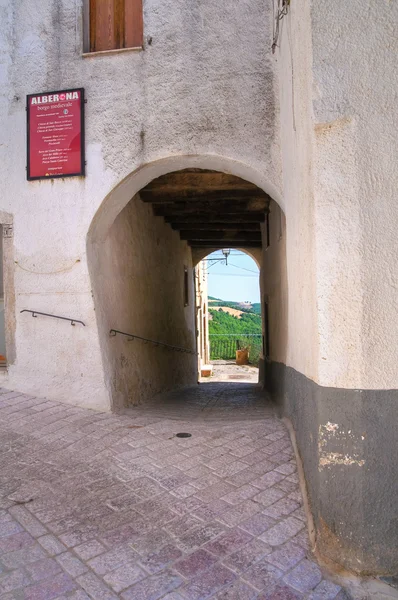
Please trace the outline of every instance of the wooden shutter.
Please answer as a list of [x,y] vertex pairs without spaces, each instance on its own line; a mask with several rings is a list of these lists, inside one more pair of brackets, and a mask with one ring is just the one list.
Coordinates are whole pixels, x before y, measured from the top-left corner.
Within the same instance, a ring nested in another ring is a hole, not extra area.
[[141,47],[143,43],[143,27],[142,0],[89,0],[90,4],[90,51],[92,52],[134,47]]

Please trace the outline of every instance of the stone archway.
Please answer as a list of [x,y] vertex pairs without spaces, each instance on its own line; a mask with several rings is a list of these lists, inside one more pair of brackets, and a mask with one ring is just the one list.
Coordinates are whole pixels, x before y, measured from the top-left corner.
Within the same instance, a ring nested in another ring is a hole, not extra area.
[[[139,403],[151,394],[194,382],[196,370],[187,352],[175,361],[171,356],[167,367],[165,357],[159,351],[151,352],[152,343],[139,348],[123,339],[110,339],[109,331],[115,329],[166,344],[194,350],[195,334],[194,319],[182,304],[179,309],[179,317],[174,312],[174,304],[179,305],[182,295],[178,273],[184,268],[191,270],[202,254],[221,245],[247,250],[260,265],[262,261],[261,243],[264,217],[256,223],[248,215],[265,215],[272,200],[270,194],[276,195],[274,187],[264,180],[261,174],[247,165],[218,156],[187,156],[162,159],[139,168],[122,181],[104,200],[91,223],[87,238],[87,253],[95,304],[105,379],[111,398],[113,408],[121,408],[131,403]],[[189,203],[189,191],[173,189],[178,199],[164,197],[170,190],[161,188],[156,182],[166,185],[172,174],[181,174],[188,171],[192,174],[215,174],[216,180],[221,182],[214,198],[208,199],[208,190],[201,190],[202,197],[196,198],[197,206],[201,206],[204,220],[191,237],[192,228],[197,229],[195,218],[188,229],[180,231],[185,224],[176,223],[175,215],[184,216],[179,209],[182,204],[187,207]],[[212,220],[215,205],[217,223],[225,218],[221,241],[217,241],[220,232],[211,227],[206,232],[206,224]],[[235,215],[243,221],[252,221],[252,227],[236,228]],[[167,319],[153,300],[155,295],[169,313]],[[171,212],[159,210],[159,204],[171,206]],[[169,265],[164,262],[165,253],[172,258]],[[228,213],[230,202],[234,203],[233,215]],[[166,287],[169,289],[167,298],[163,293]],[[136,309],[145,305],[149,311]],[[210,217],[206,221],[206,209]]]

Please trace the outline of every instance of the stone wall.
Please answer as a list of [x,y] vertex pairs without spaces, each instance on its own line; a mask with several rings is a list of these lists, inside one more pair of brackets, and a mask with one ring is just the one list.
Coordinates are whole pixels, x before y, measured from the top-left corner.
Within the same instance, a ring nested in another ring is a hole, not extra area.
[[[97,324],[87,254],[94,244],[102,243],[117,216],[136,193],[153,178],[172,170],[195,167],[227,171],[252,180],[275,198],[280,190],[280,168],[277,93],[270,47],[270,4],[265,1],[199,3],[196,7],[184,0],[144,1],[144,50],[83,56],[83,3],[79,0],[44,1],[34,4],[29,0],[1,3],[0,60],[0,122],[6,124],[0,135],[0,208],[14,219],[13,257],[9,259],[15,270],[14,287],[5,291],[10,298],[15,291],[15,303],[10,302],[6,320],[13,346],[3,384],[24,391],[101,409],[110,407],[110,392],[102,361],[102,340]],[[84,86],[86,97],[86,178],[26,182],[26,94]],[[67,322],[32,317],[19,311],[26,308],[82,319],[87,327],[70,327]]]
[[325,557],[361,573],[393,573],[396,568],[398,526],[396,510],[398,449],[395,439],[398,400],[397,355],[397,320],[395,282],[398,278],[396,255],[397,243],[393,225],[398,219],[398,210],[393,191],[398,183],[391,157],[398,155],[397,138],[390,134],[396,127],[397,111],[393,88],[398,76],[396,62],[397,38],[392,35],[398,21],[398,5],[390,3],[381,10],[375,3],[306,1],[291,3],[288,14],[283,20],[277,55],[280,72],[281,141],[284,181],[283,206],[286,218],[286,278],[284,274],[284,247],[273,239],[273,215],[271,211],[271,244],[264,254],[264,289],[270,299],[270,356],[265,366],[266,386],[278,404],[280,413],[293,422],[302,459],[317,532],[317,550]]
[[[103,345],[103,362],[107,386],[111,391],[113,409],[142,404],[159,392],[197,382],[197,364],[195,354],[182,353],[138,340],[130,341],[124,336],[109,337],[109,329],[115,329],[149,339],[196,352],[193,273],[190,247],[180,241],[178,233],[165,224],[162,218],[153,216],[151,206],[144,204],[137,195],[120,213],[109,230],[105,240],[96,250],[92,249],[91,271],[93,284],[97,321]],[[184,268],[188,268],[188,306],[184,301]]]

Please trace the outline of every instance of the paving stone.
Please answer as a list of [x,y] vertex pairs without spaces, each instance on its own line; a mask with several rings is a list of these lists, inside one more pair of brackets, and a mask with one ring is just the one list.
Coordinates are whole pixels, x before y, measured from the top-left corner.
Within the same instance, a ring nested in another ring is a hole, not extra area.
[[66,552],[55,557],[60,566],[61,565],[64,570],[73,577],[76,577],[82,574],[88,570],[86,566],[75,556],[70,552]]
[[52,535],[47,535],[38,538],[37,540],[40,545],[47,551],[50,556],[54,556],[61,553],[66,551],[66,547],[55,537]]
[[145,578],[146,574],[140,567],[133,563],[127,563],[122,566],[112,571],[104,576],[104,581],[116,592],[120,592],[130,586]]
[[235,487],[222,481],[203,490],[196,490],[195,497],[200,500],[204,502],[210,502],[214,500],[219,499],[235,489]]
[[187,534],[178,538],[177,545],[182,551],[189,552],[197,548],[221,534],[225,529],[221,524],[214,522],[198,527]]
[[247,464],[237,460],[224,465],[214,469],[214,473],[218,476],[222,478],[226,478],[231,476],[247,468]]
[[145,579],[123,592],[120,596],[125,600],[157,600],[180,586],[184,581],[176,574],[171,571],[166,570],[159,574]]
[[277,585],[269,590],[264,592],[258,596],[257,600],[299,600],[304,597],[297,592],[293,590],[287,586],[281,585]]
[[294,463],[288,462],[283,464],[276,467],[275,470],[276,471],[282,474],[286,475],[290,475],[296,472],[296,466]]
[[174,544],[179,545],[177,540],[173,539],[167,531],[160,529],[156,529],[142,536],[138,536],[130,544],[141,556],[146,558],[149,555],[158,551],[165,546]]
[[91,569],[95,571],[96,574],[103,575],[114,569],[119,567],[128,562],[136,562],[138,555],[130,546],[118,546],[116,548],[89,560],[87,563]]
[[67,574],[63,573],[52,578],[27,587],[24,591],[24,600],[52,600],[63,594],[73,590],[77,587],[74,581]]
[[297,489],[297,484],[292,482],[285,479],[277,483],[275,488],[280,488],[288,494]]
[[244,501],[250,499],[258,493],[258,489],[250,485],[244,485],[230,492],[222,497],[223,500],[233,505],[239,504]]
[[310,551],[310,545],[307,528],[303,528],[297,535],[292,538],[292,541],[303,547],[306,551]]
[[[256,514],[245,520],[239,524],[239,527],[244,530],[253,535],[258,536],[265,532],[276,524],[276,520],[263,512],[257,512]],[[260,507],[263,508],[263,506]]]
[[[230,454],[239,458],[241,458],[253,453],[256,449],[256,447],[252,445],[236,446],[236,442],[232,442],[230,450]],[[228,443],[226,447],[229,447]]]
[[300,592],[304,593],[309,591],[316,587],[322,581],[322,575],[318,566],[313,562],[309,560],[303,560],[298,566],[285,576],[284,580],[287,584]]
[[16,534],[22,531],[23,531],[23,529],[19,523],[14,521],[9,521],[7,522],[1,522],[0,525],[0,538],[2,537],[9,536],[13,534]]
[[341,591],[341,587],[335,584],[330,581],[323,580],[314,590],[308,597],[308,600],[335,600],[338,595]]
[[198,492],[197,488],[190,484],[185,484],[172,490],[171,493],[177,497],[182,498],[186,498],[195,494]]
[[192,516],[198,517],[203,521],[211,521],[220,515],[227,512],[231,509],[230,505],[223,500],[217,499],[209,503],[203,504],[192,512]]
[[207,570],[213,566],[217,562],[217,558],[205,550],[201,549],[194,552],[187,557],[175,563],[173,569],[181,574],[184,578],[190,579],[202,571]]
[[161,570],[165,567],[170,563],[176,560],[182,556],[182,552],[175,546],[170,544],[165,546],[158,551],[149,555],[145,558],[141,558],[139,562],[141,566],[145,568],[145,570],[151,574],[154,574]]
[[57,597],[55,600],[90,600],[90,597],[82,590],[76,590],[70,594]]
[[241,581],[239,581],[225,588],[212,597],[216,600],[254,600],[257,596],[257,592],[247,584]]
[[287,571],[297,564],[300,560],[304,558],[306,554],[306,552],[302,547],[291,542],[287,542],[287,543],[275,550],[270,554],[266,558],[266,560],[275,566],[283,571]]
[[224,567],[218,565],[200,573],[182,588],[181,592],[188,600],[204,600],[217,592],[221,588],[232,582],[236,578],[236,574]]
[[191,481],[190,485],[199,490],[207,488],[220,482],[220,478],[215,475],[216,474],[211,473],[207,475],[198,479],[192,480]]
[[2,557],[2,561],[5,566],[9,568],[17,568],[44,558],[46,558],[46,555],[42,548],[36,544],[12,552],[8,554],[4,554]]
[[238,529],[234,529],[223,533],[213,540],[204,545],[204,549],[221,558],[235,551],[240,547],[248,543],[253,538],[249,534]]
[[[305,512],[303,508],[302,507],[298,507],[298,508],[289,514],[294,517],[301,520],[306,523],[307,521],[307,517]],[[292,500],[288,499],[286,501],[293,502]]]
[[246,484],[251,483],[253,480],[258,478],[258,474],[253,471],[250,466],[247,468],[242,470],[226,478],[226,482],[239,487]]
[[194,528],[202,524],[202,520],[196,517],[191,514],[189,514],[179,518],[177,518],[167,523],[164,527],[166,531],[175,536],[180,536],[185,534]]
[[254,502],[250,500],[246,500],[246,501],[240,504],[229,510],[222,513],[221,515],[217,516],[217,520],[231,527],[238,525],[243,522],[248,518],[252,516],[260,511],[264,508],[261,504]]
[[13,506],[9,512],[23,527],[27,531],[34,537],[39,537],[48,533],[46,529],[25,507],[21,506]]
[[278,523],[273,527],[269,529],[264,533],[260,537],[261,540],[273,546],[277,546],[283,544],[288,540],[297,534],[300,530],[304,528],[304,523],[292,517],[289,517],[284,520]]
[[0,597],[3,598],[3,594],[7,593],[20,588],[28,586],[31,582],[30,577],[22,569],[18,569],[0,576]]
[[9,553],[27,546],[31,546],[35,543],[35,539],[28,533],[23,531],[12,535],[0,538],[0,554]]
[[86,591],[89,596],[95,600],[116,600],[117,596],[112,592],[109,589],[99,578],[95,575],[91,573],[86,573],[76,579],[77,583]]
[[259,591],[266,589],[264,588],[271,589],[276,586],[276,585],[284,573],[267,562],[266,559],[262,559],[247,570],[242,575],[243,579]]
[[53,558],[48,558],[29,564],[25,565],[25,568],[32,580],[32,581],[37,582],[54,576],[62,571],[61,567]]
[[83,560],[88,560],[106,551],[106,547],[102,544],[96,540],[92,540],[74,548],[74,552]]
[[[0,446],[1,488],[4,495],[0,500],[0,553],[5,565],[0,564],[0,600],[23,600],[26,591],[37,600],[97,600],[118,598],[140,600],[192,600],[211,597],[217,600],[296,600],[305,596],[306,600],[343,600],[344,591],[326,580],[317,582],[316,564],[304,558],[308,545],[306,523],[290,441],[284,425],[266,413],[263,400],[254,408],[247,405],[259,391],[241,385],[235,388],[234,411],[228,409],[229,384],[217,384],[217,403],[208,403],[212,384],[175,393],[183,401],[173,407],[172,399],[154,414],[150,406],[134,409],[134,416],[101,414],[48,402],[39,404],[23,396],[0,403],[2,438]],[[286,582],[303,564],[308,566],[298,575],[302,586],[315,585],[304,592]],[[180,429],[194,434],[187,440],[168,439]],[[199,403],[189,405],[189,393],[201,395]],[[14,503],[34,497],[26,506]],[[75,576],[81,589],[72,586]]]
[[272,547],[256,539],[254,539],[246,544],[223,560],[223,564],[237,573],[244,571],[267,555],[272,551]]

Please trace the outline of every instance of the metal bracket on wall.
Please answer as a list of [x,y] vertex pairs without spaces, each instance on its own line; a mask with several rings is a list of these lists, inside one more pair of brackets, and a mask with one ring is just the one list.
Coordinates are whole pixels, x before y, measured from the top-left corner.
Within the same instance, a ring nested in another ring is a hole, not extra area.
[[69,321],[73,327],[77,323],[81,324],[81,325],[85,326],[85,323],[80,320],[65,317],[46,313],[27,309],[23,309],[19,313],[27,312],[32,314],[32,317],[37,317],[37,315],[47,316],[53,318]]

